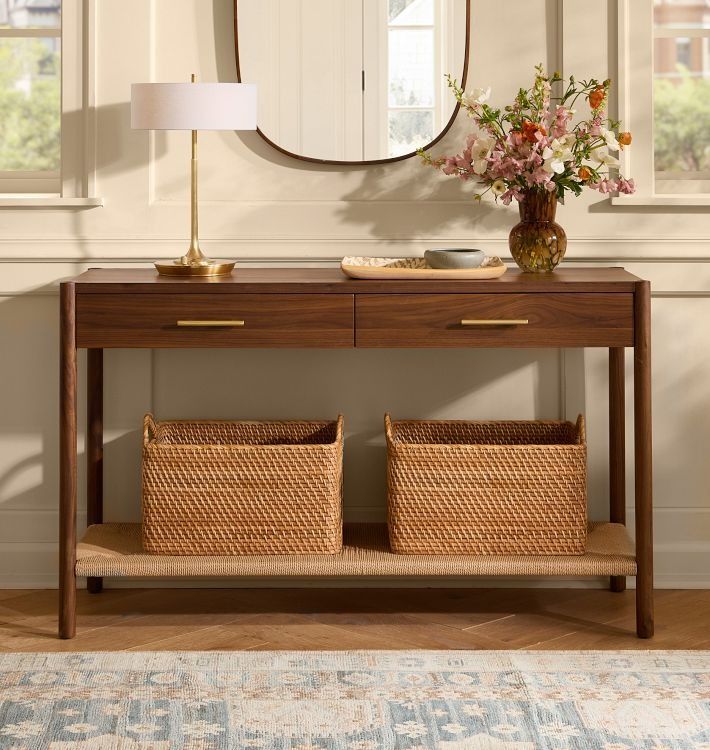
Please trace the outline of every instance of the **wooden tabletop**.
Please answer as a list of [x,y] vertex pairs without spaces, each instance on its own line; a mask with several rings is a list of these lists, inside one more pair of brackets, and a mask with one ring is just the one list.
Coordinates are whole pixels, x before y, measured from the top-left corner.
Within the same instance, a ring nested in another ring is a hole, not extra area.
[[160,276],[152,269],[90,269],[66,283],[75,283],[77,293],[202,293],[336,293],[347,294],[370,293],[534,293],[597,292],[612,293],[633,292],[640,279],[621,268],[562,268],[551,273],[539,274],[522,273],[519,269],[509,269],[501,278],[489,280],[360,280],[348,278],[339,268],[270,268],[238,268],[229,276],[210,278],[181,278]]

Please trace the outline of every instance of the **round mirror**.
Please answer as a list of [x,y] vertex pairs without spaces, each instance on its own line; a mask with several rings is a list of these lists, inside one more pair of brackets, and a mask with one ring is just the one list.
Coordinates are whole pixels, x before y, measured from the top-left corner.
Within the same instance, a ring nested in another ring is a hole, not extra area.
[[470,0],[235,0],[235,35],[238,81],[257,84],[259,133],[281,152],[301,159],[329,163],[381,163],[411,157],[418,148],[431,146],[445,134],[459,109],[446,83],[446,73],[465,84],[469,52]]

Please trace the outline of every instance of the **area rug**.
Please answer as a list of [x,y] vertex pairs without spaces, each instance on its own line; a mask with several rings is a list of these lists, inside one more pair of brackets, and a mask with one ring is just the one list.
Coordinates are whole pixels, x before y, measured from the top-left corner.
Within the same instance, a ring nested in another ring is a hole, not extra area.
[[0,654],[0,749],[5,750],[239,750],[543,750],[710,750],[710,652],[592,652],[370,651],[366,652],[195,652],[36,654]]

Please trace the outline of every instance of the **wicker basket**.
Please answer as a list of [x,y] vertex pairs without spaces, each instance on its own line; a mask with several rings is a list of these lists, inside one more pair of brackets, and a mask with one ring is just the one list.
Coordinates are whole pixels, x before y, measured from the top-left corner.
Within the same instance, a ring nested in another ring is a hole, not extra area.
[[586,445],[583,416],[575,423],[555,421],[481,422],[451,421],[393,421],[386,415],[385,422],[388,450],[388,521],[390,542],[393,552],[405,554],[476,554],[571,555],[584,553],[587,529],[586,477]]
[[158,422],[148,413],[144,421],[143,466],[143,544],[145,551],[156,554],[173,555],[335,554],[342,550],[342,477],[343,417],[334,422],[280,421],[276,422],[181,421]]

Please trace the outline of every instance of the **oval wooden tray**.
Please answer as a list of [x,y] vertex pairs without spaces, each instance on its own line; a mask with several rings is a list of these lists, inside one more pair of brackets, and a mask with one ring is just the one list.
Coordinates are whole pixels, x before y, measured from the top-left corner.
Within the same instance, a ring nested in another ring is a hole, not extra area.
[[354,257],[344,257],[341,263],[341,268],[345,274],[352,278],[363,279],[405,279],[440,280],[444,279],[481,280],[498,278],[506,272],[507,268],[503,262],[497,257],[488,257],[482,267],[469,269],[434,269],[422,258],[398,258]]

